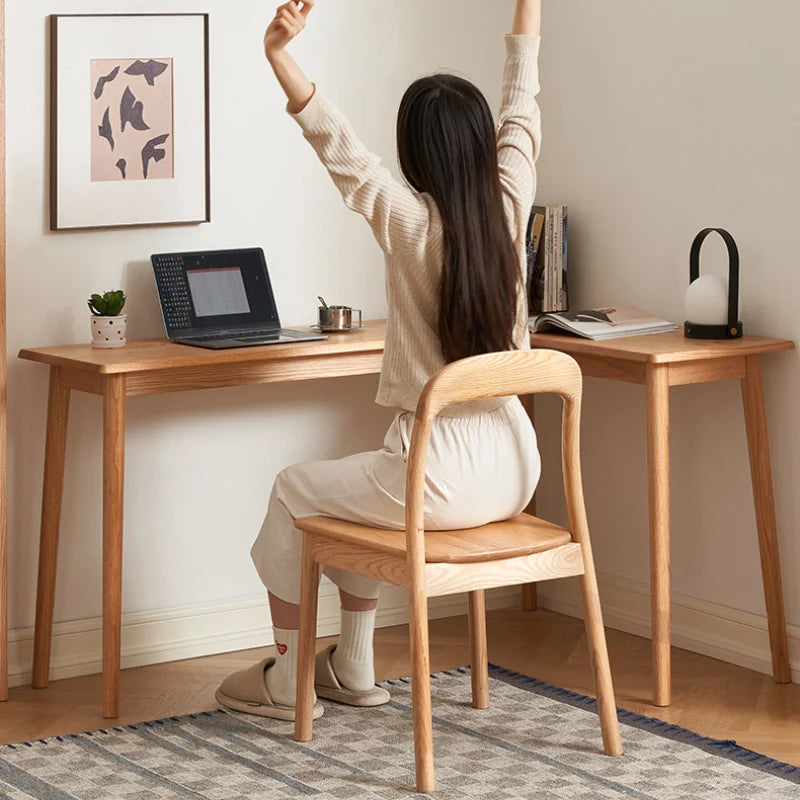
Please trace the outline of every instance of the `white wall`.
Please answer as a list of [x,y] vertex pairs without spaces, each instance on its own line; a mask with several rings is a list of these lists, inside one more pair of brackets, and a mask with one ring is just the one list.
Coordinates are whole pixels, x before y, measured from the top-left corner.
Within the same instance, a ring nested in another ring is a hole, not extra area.
[[[346,210],[294,122],[284,112],[285,101],[262,55],[261,37],[274,6],[251,0],[161,3],[132,0],[124,2],[15,1],[7,4],[8,93],[8,247],[10,616],[12,680],[20,680],[27,667],[34,610],[47,386],[46,368],[16,359],[19,348],[89,341],[86,298],[93,291],[122,287],[128,293],[129,335],[133,338],[164,336],[148,257],[151,252],[244,246],[264,246],[284,324],[306,324],[314,321],[317,295],[363,308],[367,318],[385,317],[383,259],[364,222]],[[263,591],[247,554],[260,525],[274,475],[281,467],[302,459],[333,457],[379,446],[390,414],[374,405],[376,376],[132,399],[128,405],[123,608],[130,623],[123,635],[124,652],[143,618],[164,625],[189,607],[196,616],[222,614],[225,625],[258,625],[266,611],[225,619],[231,608],[250,609]],[[51,234],[48,228],[48,13],[84,13],[209,11],[210,17],[213,221],[208,225]],[[394,119],[402,91],[417,76],[447,66],[457,67],[484,87],[496,105],[502,56],[502,33],[512,12],[498,16],[480,0],[384,4],[363,0],[327,0],[320,2],[294,51],[312,79],[347,111],[365,141],[394,166]],[[96,667],[97,648],[81,661],[66,642],[79,629],[97,632],[100,603],[101,526],[100,399],[75,394],[71,411],[56,609],[57,632],[68,673]],[[222,635],[206,626],[196,636]]]
[[[800,55],[794,43],[800,12],[793,0],[765,0],[756,12],[743,0],[562,0],[546,3],[542,70],[544,129],[539,201],[570,204],[570,281],[576,304],[633,303],[680,322],[690,243],[698,229],[711,225],[731,229],[742,253],[742,315],[747,332],[800,338],[793,299],[799,288],[795,244],[800,216],[800,103],[796,89]],[[204,226],[55,234],[47,231],[47,14],[76,11],[66,0],[8,4],[8,117],[10,433],[9,470],[12,672],[26,669],[33,617],[46,391],[45,369],[15,360],[20,347],[88,340],[84,300],[90,291],[122,285],[128,293],[132,337],[162,334],[148,258],[152,251],[261,244],[266,250],[285,323],[311,322],[317,294],[361,306],[371,318],[385,314],[381,257],[365,226],[342,206],[294,125],[282,112],[283,101],[260,54],[260,39],[268,11],[261,3],[175,0],[168,10],[211,12],[213,223]],[[129,636],[144,660],[155,659],[133,629],[155,621],[179,637],[188,628],[208,644],[209,625],[192,628],[183,618],[206,619],[261,635],[260,586],[246,554],[260,523],[273,476],[285,463],[376,446],[388,415],[372,405],[375,378],[352,379],[134,399],[129,404],[124,600]],[[766,669],[763,604],[738,385],[732,383],[673,390],[673,578],[677,594],[676,639],[700,650],[716,636],[727,637],[729,658],[743,660],[743,630],[754,630],[751,663]],[[411,78],[443,66],[456,67],[486,90],[496,108],[501,43],[513,3],[458,0],[377,3],[366,0],[324,0],[296,52],[312,78],[347,110],[364,139],[393,165],[393,122],[398,99]],[[643,392],[639,387],[587,381],[583,448],[587,499],[609,621],[646,633],[647,519]],[[75,397],[71,416],[56,616],[65,642],[92,631],[85,659],[74,658],[73,672],[94,663],[100,599],[100,406],[97,398]],[[797,474],[800,432],[796,424],[800,385],[796,354],[767,358],[765,376],[788,619],[800,625]],[[542,403],[537,426],[548,461],[539,496],[542,511],[560,515],[554,406]],[[163,11],[159,4],[132,0],[122,5],[85,1],[81,12]],[[723,271],[723,249],[710,240],[704,252],[703,271]],[[542,587],[547,604],[573,610],[574,593]]]
[[[688,283],[688,251],[694,235],[705,226],[726,227],[737,239],[741,256],[741,315],[746,333],[800,339],[797,233],[800,228],[800,52],[796,45],[800,6],[791,0],[766,0],[757,8],[743,0],[649,0],[563,0],[546,4],[546,31],[541,59],[545,139],[540,164],[540,201],[570,206],[569,277],[574,305],[603,305],[628,302],[680,323],[683,319],[683,294]],[[698,606],[721,618],[751,613],[760,627],[764,609],[739,386],[729,383],[672,390],[672,584],[683,606]],[[589,518],[609,601],[645,588],[648,572],[644,393],[640,387],[589,380],[586,387],[583,452]],[[764,364],[778,522],[788,621],[800,625],[800,561],[798,476],[800,379],[797,354],[765,357]],[[703,249],[701,271],[727,274],[727,254],[716,236]],[[560,510],[560,490],[551,473],[542,483],[541,509]],[[549,429],[556,421],[552,405],[538,423],[548,452],[557,459],[557,446]],[[614,609],[618,624],[635,603]],[[543,590],[553,598],[566,598],[556,589]]]

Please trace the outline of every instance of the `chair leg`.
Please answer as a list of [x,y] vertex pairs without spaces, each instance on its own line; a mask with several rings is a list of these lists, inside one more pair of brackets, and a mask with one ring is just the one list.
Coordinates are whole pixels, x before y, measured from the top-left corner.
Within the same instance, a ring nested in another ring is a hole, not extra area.
[[416,780],[416,790],[420,793],[433,792],[435,785],[433,754],[432,711],[431,704],[427,597],[424,590],[412,585],[409,589],[409,618],[410,648],[412,663],[412,695]]
[[486,633],[485,600],[485,593],[482,589],[469,592],[468,618],[471,660],[472,705],[475,709],[486,709],[489,705],[488,674],[488,657]]
[[312,737],[314,694],[314,668],[315,656],[318,592],[321,565],[312,558],[310,546],[310,535],[304,532],[304,541],[301,574],[301,587],[296,704],[295,741],[310,741]]
[[605,754],[611,756],[621,755],[623,751],[621,740],[606,640],[596,579],[593,567],[590,562],[581,578],[584,612],[590,662],[594,677],[600,723]]
[[524,611],[534,611],[538,610],[538,598],[537,583],[529,583],[522,586],[522,605]]

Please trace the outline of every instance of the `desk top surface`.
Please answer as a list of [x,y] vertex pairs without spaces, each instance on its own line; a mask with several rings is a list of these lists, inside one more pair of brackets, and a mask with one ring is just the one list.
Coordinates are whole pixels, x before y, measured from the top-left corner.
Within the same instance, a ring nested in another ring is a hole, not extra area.
[[[19,358],[46,364],[91,372],[99,375],[129,373],[178,368],[189,368],[233,363],[262,362],[376,352],[383,350],[386,320],[370,320],[361,330],[331,335],[327,340],[218,350],[212,350],[170,343],[166,339],[130,341],[125,347],[114,349],[96,349],[87,344],[22,349]],[[572,335],[548,333],[533,334],[530,341],[533,347],[554,349],[576,355],[636,362],[669,363],[718,359],[793,350],[795,346],[791,340],[765,337],[746,336],[736,340],[697,340],[685,338],[680,331],[600,341],[593,341]]]
[[19,352],[19,358],[98,374],[119,374],[253,362],[281,361],[294,359],[326,357],[383,351],[386,320],[365,321],[363,329],[329,335],[329,339],[293,343],[214,350],[172,343],[165,339],[130,341],[122,348],[104,349],[93,348],[90,344],[68,345],[40,348],[26,348]]
[[531,334],[531,346],[558,350],[573,355],[636,362],[647,362],[660,364],[721,359],[793,350],[795,346],[792,340],[753,336],[729,340],[703,340],[686,338],[680,330],[663,333],[624,337],[600,341],[595,341],[569,334],[539,333]]

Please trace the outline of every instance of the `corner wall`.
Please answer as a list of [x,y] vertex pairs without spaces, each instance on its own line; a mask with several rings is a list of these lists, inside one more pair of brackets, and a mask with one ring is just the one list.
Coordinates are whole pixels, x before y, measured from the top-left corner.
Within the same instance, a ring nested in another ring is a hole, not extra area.
[[[570,205],[570,278],[574,304],[628,302],[680,322],[691,238],[708,224],[731,229],[742,252],[742,318],[749,333],[800,338],[794,299],[800,289],[795,242],[800,222],[800,105],[796,88],[800,59],[794,40],[800,11],[791,0],[766,0],[756,12],[743,0],[651,0],[563,0],[546,4],[542,67],[544,138],[538,201]],[[365,225],[345,209],[289,118],[259,49],[267,12],[254,2],[204,4],[211,17],[213,223],[205,226],[56,234],[47,230],[47,13],[74,13],[67,2],[32,0],[8,7],[8,268],[10,616],[12,682],[24,680],[34,605],[47,380],[44,368],[16,360],[19,348],[89,340],[83,299],[96,289],[122,286],[129,294],[132,337],[163,335],[148,259],[152,251],[262,245],[267,254],[285,323],[312,322],[317,293],[362,307],[368,317],[384,316],[382,260]],[[336,456],[379,445],[389,414],[373,406],[375,378],[348,379],[135,399],[129,405],[126,489],[123,649],[127,664],[261,643],[260,586],[247,557],[276,471],[295,460]],[[678,388],[672,394],[672,558],[676,643],[768,670],[768,648],[739,392],[735,384]],[[365,141],[394,165],[393,119],[403,88],[417,75],[450,65],[477,81],[497,107],[502,45],[513,3],[408,0],[391,6],[360,0],[327,0],[317,5],[308,38],[295,49],[310,76],[347,111]],[[587,501],[607,622],[640,633],[648,633],[646,471],[643,393],[636,387],[589,380],[584,405],[583,452]],[[56,614],[64,675],[96,669],[93,634],[100,611],[100,405],[96,398],[76,397],[71,414]],[[793,661],[799,665],[800,592],[794,579],[800,565],[798,476],[800,375],[796,354],[769,357],[765,373],[780,542]],[[542,403],[536,419],[546,467],[538,497],[542,514],[561,515],[555,406]],[[542,585],[543,604],[579,614],[573,590]],[[94,0],[80,7],[86,13],[158,11],[143,0],[111,5]],[[722,272],[724,249],[708,242],[702,270]],[[397,620],[402,599],[388,597],[383,621]],[[235,91],[242,74],[254,92],[249,100]],[[175,0],[169,11],[198,11],[188,0]],[[515,603],[513,592],[497,601]]]
[[[569,279],[573,306],[632,304],[681,323],[690,243],[700,228],[725,227],[735,236],[741,255],[741,315],[746,333],[800,339],[797,232],[800,227],[800,104],[796,83],[800,62],[796,40],[800,8],[790,0],[767,0],[756,8],[742,0],[653,0],[644,4],[635,0],[560,0],[546,5],[546,32],[541,57],[544,133],[538,202],[569,204]],[[769,671],[769,651],[739,383],[674,388],[671,395],[672,563],[675,643]],[[607,622],[638,633],[649,631],[649,611],[641,599],[648,582],[648,517],[644,389],[590,379],[586,381],[583,428],[583,462],[587,504]],[[800,586],[795,578],[800,568],[800,498],[797,491],[800,445],[800,356],[792,352],[763,359],[778,526],[792,658],[797,675],[800,659],[800,617]],[[543,407],[536,420],[548,465],[539,494],[541,512],[561,515],[561,492],[556,475],[555,406]],[[711,237],[703,248],[701,270],[727,275],[727,254],[721,240]],[[577,610],[574,593],[555,586],[541,588],[545,605]]]

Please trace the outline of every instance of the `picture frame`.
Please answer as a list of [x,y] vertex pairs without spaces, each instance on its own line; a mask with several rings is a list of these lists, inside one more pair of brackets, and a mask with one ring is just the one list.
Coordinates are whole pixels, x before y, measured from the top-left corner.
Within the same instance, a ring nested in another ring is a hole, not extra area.
[[208,13],[160,13],[156,14],[83,14],[51,15],[50,228],[54,231],[158,225],[200,224],[211,220],[209,94]]

